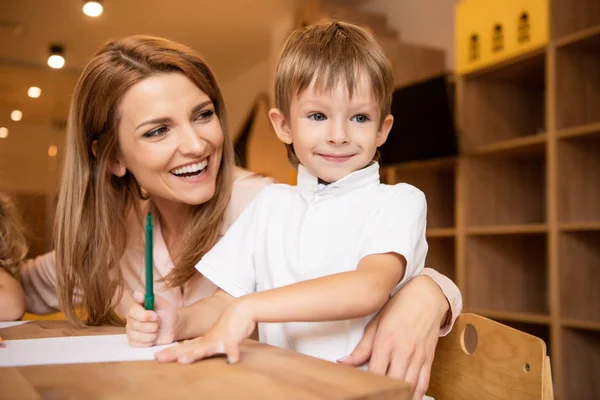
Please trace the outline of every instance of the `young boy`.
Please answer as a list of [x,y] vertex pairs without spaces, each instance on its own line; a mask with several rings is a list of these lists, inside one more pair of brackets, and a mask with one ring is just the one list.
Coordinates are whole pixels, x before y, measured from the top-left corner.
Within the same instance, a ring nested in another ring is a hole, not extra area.
[[16,320],[21,318],[25,311],[25,299],[23,290],[20,284],[15,278],[18,267],[26,256],[27,248],[23,226],[16,208],[10,198],[2,193],[0,193],[0,321]]
[[230,363],[237,363],[239,356],[238,343],[251,335],[257,324],[262,342],[335,362],[352,351],[360,339],[368,322],[394,292],[423,269],[428,247],[425,239],[426,217],[426,200],[421,191],[407,184],[388,185],[380,184],[378,163],[374,161],[378,147],[384,143],[393,123],[390,108],[393,80],[389,64],[376,42],[359,27],[340,22],[318,24],[293,33],[286,43],[277,66],[275,86],[276,109],[270,110],[270,118],[277,135],[287,146],[290,159],[298,168],[297,186],[273,185],[263,190],[218,243],[197,265],[197,269],[223,291],[233,298],[210,331],[205,336],[185,345],[188,349],[177,358],[181,362],[190,362],[219,353],[226,353]]

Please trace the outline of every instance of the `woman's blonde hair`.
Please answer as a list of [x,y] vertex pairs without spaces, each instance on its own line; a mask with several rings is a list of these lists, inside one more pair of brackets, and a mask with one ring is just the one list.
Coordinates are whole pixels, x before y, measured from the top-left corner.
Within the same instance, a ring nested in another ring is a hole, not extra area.
[[[161,38],[135,35],[107,43],[95,55],[85,68],[74,90],[68,120],[65,158],[59,192],[54,231],[59,303],[68,319],[76,323],[79,319],[76,305],[81,306],[89,324],[123,324],[115,309],[122,296],[122,273],[118,265],[125,249],[127,235],[126,216],[133,211],[140,217],[139,205],[142,190],[129,170],[124,177],[113,176],[110,168],[118,154],[119,103],[128,89],[138,82],[159,73],[178,72],[186,76],[212,100],[224,134],[223,154],[216,182],[215,194],[211,200],[194,208],[186,233],[187,242],[181,250],[181,257],[165,280],[170,287],[181,286],[196,273],[194,266],[218,240],[220,227],[231,193],[234,160],[232,143],[229,136],[223,97],[213,74],[204,60],[192,50],[180,44]],[[92,149],[94,141],[96,145],[95,156]]]
[[18,273],[18,268],[27,255],[28,249],[26,238],[25,229],[19,213],[15,205],[10,197],[4,193],[0,193],[0,268],[4,269],[12,275],[16,277]]
[[[393,78],[391,66],[383,51],[373,36],[359,26],[344,22],[327,20],[295,30],[288,38],[281,52],[276,68],[274,89],[275,97],[275,105],[283,114],[285,118],[289,118],[292,96],[298,96],[315,81],[315,88],[322,90],[332,90],[341,80],[346,82],[348,92],[351,98],[361,74],[367,74],[375,97],[380,103],[380,124],[390,112],[393,92]],[[292,145],[287,144],[288,158],[294,167],[299,164]]]

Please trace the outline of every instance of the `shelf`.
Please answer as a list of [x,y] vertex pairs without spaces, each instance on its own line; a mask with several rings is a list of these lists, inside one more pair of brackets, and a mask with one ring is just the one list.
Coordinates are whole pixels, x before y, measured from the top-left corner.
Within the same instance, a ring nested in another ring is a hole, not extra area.
[[557,132],[557,137],[560,139],[566,139],[586,136],[591,135],[600,135],[600,123],[594,123],[578,127],[567,129]]
[[470,227],[465,229],[465,233],[470,236],[479,236],[502,235],[511,235],[534,234],[546,233],[548,229],[546,224],[532,224],[528,225],[508,225],[492,226]]
[[456,280],[455,257],[455,241],[453,237],[439,237],[435,238],[427,238],[429,247],[425,265],[443,274],[452,280]]
[[426,234],[427,238],[451,238],[455,236],[456,234],[456,229],[454,228],[428,228]]
[[548,315],[549,311],[547,300],[547,242],[545,234],[498,236],[469,236],[466,240],[465,268],[466,286],[463,290],[467,309],[473,308],[514,313],[526,313]]
[[455,225],[455,182],[456,168],[444,168],[410,169],[398,168],[391,174],[394,178],[395,182],[404,182],[413,185],[425,193],[427,204],[427,225],[429,229],[442,228],[453,228]]
[[591,222],[600,221],[600,135],[587,135],[574,137],[559,141],[557,145],[558,167],[558,219],[560,223],[570,223],[587,224]]
[[596,323],[600,324],[600,230],[591,232],[579,232],[561,233],[559,239],[560,297],[560,306],[561,318]]
[[559,225],[559,230],[563,232],[587,232],[600,231],[600,222],[576,222],[572,223],[563,223]]
[[499,321],[514,322],[526,323],[531,324],[544,324],[548,325],[551,323],[551,319],[549,315],[529,313],[520,313],[514,312],[500,311],[481,309],[468,309],[463,312],[474,313],[485,317],[491,319]]
[[555,44],[557,48],[567,48],[565,47],[573,48],[586,49],[600,51],[600,25],[598,25],[572,34],[557,40]]
[[563,327],[573,328],[583,330],[600,331],[600,322],[591,322],[572,319],[561,319],[561,323]]
[[412,161],[404,163],[388,165],[383,166],[382,169],[388,170],[401,171],[421,170],[442,169],[446,169],[455,167],[457,161],[457,157],[446,157],[442,158],[438,158],[429,160]]
[[557,40],[557,44],[568,40],[581,32],[586,31],[600,25],[600,5],[598,0],[550,0],[551,10],[551,30],[553,38]]
[[466,229],[499,225],[517,225],[546,224],[546,163],[545,154],[524,157],[518,156],[506,158],[472,157],[467,158],[462,165],[463,175],[461,179],[464,189],[463,207],[465,218]]
[[[556,126],[558,131],[590,125],[597,125],[600,121],[600,75],[600,47],[589,46],[588,39],[586,47],[581,43],[561,47],[556,50]],[[600,42],[600,38],[594,40]]]
[[519,138],[534,136],[545,131],[545,96],[546,54],[545,49],[467,75],[462,79],[458,92],[460,97],[458,102],[460,114],[459,123],[461,133],[459,137],[461,150],[467,154],[478,148]]
[[600,332],[593,332],[585,330],[571,329],[562,329],[562,373],[563,399],[598,399],[600,395],[600,380],[598,379],[600,368]]
[[546,139],[547,137],[545,133],[531,136],[525,136],[494,143],[489,145],[482,146],[472,150],[469,154],[485,156],[496,155],[501,155],[510,154],[519,155],[540,154],[545,152]]

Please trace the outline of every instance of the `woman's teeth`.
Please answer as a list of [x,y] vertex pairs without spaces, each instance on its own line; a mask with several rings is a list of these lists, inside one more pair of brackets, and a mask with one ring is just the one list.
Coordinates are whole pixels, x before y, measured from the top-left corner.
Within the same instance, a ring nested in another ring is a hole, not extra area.
[[208,163],[207,159],[195,164],[191,164],[183,167],[172,170],[171,171],[174,175],[182,177],[189,177],[198,175],[206,169]]

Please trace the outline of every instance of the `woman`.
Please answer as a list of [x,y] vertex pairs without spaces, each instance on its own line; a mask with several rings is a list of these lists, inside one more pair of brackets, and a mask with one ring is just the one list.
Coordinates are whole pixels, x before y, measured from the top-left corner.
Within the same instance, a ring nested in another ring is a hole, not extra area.
[[[67,129],[67,146],[55,222],[56,251],[28,262],[22,270],[22,281],[26,292],[28,312],[45,313],[61,309],[73,323],[78,320],[77,305],[84,310],[89,324],[122,324],[122,318],[135,303],[132,297],[135,290],[144,288],[144,263],[143,216],[150,211],[155,220],[154,292],[181,309],[215,292],[215,286],[195,271],[194,265],[216,242],[255,195],[272,180],[235,168],[222,95],[210,69],[198,55],[182,45],[158,38],[133,36],[106,44],[86,66],[74,91]],[[357,350],[345,362],[355,365],[371,359],[372,371],[404,378],[418,387],[426,385],[440,328],[447,332],[461,308],[459,290],[446,278],[430,269],[414,279],[392,299],[370,326]],[[200,335],[205,327],[198,318],[199,325],[177,340]]]

